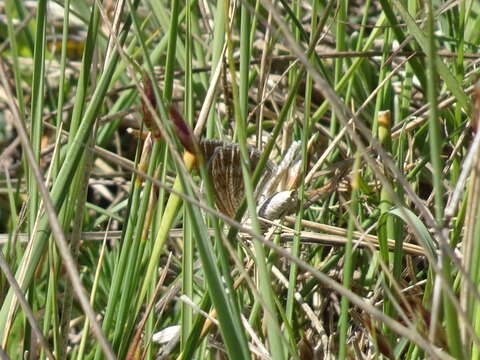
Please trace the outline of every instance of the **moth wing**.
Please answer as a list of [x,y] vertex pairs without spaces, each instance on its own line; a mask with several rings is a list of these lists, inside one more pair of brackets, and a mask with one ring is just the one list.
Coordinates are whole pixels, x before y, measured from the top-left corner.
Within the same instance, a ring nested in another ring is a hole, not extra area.
[[[207,162],[207,169],[213,185],[216,206],[221,212],[230,217],[234,217],[244,196],[244,185],[241,164],[241,156],[239,146],[236,144],[229,143],[219,140],[209,139],[201,142],[202,151]],[[272,181],[276,172],[276,167],[271,161],[267,161],[264,171],[256,187],[255,196],[257,201],[263,201],[265,196],[271,195],[271,186],[269,185]],[[259,162],[261,154],[257,149],[249,146],[248,150],[249,154],[250,170],[252,174]]]
[[215,202],[219,210],[226,215],[230,217],[234,217],[243,198],[244,194],[244,187],[243,178],[240,161],[240,155],[238,146],[228,145],[216,148],[208,164],[208,168],[209,174],[212,180],[215,198]]

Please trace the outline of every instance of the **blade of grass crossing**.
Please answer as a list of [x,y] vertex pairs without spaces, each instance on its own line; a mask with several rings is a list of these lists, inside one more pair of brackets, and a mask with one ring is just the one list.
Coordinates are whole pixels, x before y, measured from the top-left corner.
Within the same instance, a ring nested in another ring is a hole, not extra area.
[[[52,328],[52,334],[54,346],[55,354],[59,354],[64,353],[63,347],[65,343],[60,340],[62,331],[60,329],[59,309],[61,305],[58,300],[57,294],[59,291],[58,284],[60,264],[60,257],[53,239],[50,239],[48,246],[48,262],[49,272],[47,296],[45,302],[44,333],[47,334]],[[51,168],[49,169],[47,178],[55,179],[60,168],[60,143],[62,124],[62,110],[64,98],[63,85],[59,85],[59,100],[57,106],[58,111],[57,113],[56,146],[51,163]],[[65,79],[66,52],[68,36],[68,31],[64,29],[62,44],[62,58],[61,65],[62,69],[60,77],[60,84],[63,84]],[[68,28],[68,14],[64,20],[64,26]],[[63,219],[65,211],[60,211],[59,219]],[[69,9],[66,7],[64,12],[69,13]],[[62,317],[65,315],[62,311]]]
[[[192,323],[191,331],[184,346],[182,346],[182,350],[180,354],[177,358],[177,360],[191,359],[194,353],[199,347],[198,343],[202,340],[200,337],[206,318],[201,314],[197,314]],[[199,308],[203,311],[208,311],[211,307],[211,300],[210,295],[207,291],[201,300],[199,304]]]
[[69,32],[70,3],[70,0],[66,0],[64,4],[64,16],[62,36],[61,58],[60,61],[60,75],[58,91],[57,115],[56,122],[57,128],[59,127],[62,121],[63,115],[63,109],[65,97],[65,93],[64,89],[65,85],[65,80],[67,57],[68,40]]
[[169,29],[169,38],[165,68],[165,77],[164,98],[168,101],[171,99],[173,90],[173,84],[174,64],[176,49],[177,38],[179,34],[178,24],[179,12],[180,5],[178,0],[172,0],[171,5],[171,14],[170,19],[171,21]]
[[52,333],[55,354],[60,354],[60,345],[59,323],[58,314],[59,314],[57,301],[58,283],[57,281],[59,264],[59,256],[56,250],[55,245],[52,241],[49,245],[48,251],[50,274],[49,272],[48,286],[45,310],[43,333],[47,334],[51,328],[53,329]]
[[[242,36],[240,40],[240,89],[238,89],[235,80],[236,74],[233,59],[233,47],[230,28],[227,25],[227,42],[228,48],[227,52],[228,60],[227,60],[230,73],[234,107],[236,130],[238,137],[240,152],[242,159],[241,163],[248,208],[252,223],[252,227],[256,233],[260,233],[260,228],[256,212],[256,204],[253,195],[254,192],[253,187],[252,180],[249,174],[249,168],[248,151],[246,141],[246,116],[248,113],[248,80],[250,56],[250,12],[248,6],[244,3],[241,4],[241,30]],[[260,281],[259,290],[265,303],[266,308],[265,310],[267,326],[267,335],[273,359],[284,359],[284,347],[281,340],[282,338],[276,318],[276,307],[273,298],[270,276],[266,261],[266,254],[262,244],[258,241],[254,241],[254,245]]]
[[[355,229],[356,217],[358,212],[359,196],[359,170],[361,162],[360,161],[361,158],[358,153],[355,156],[355,161],[352,173],[353,173],[351,203],[349,209],[349,217],[347,237],[347,245],[346,243],[344,258],[345,256],[343,279],[343,285],[346,289],[350,289],[351,285],[354,265],[353,242],[353,233]],[[346,359],[348,353],[347,344],[347,334],[349,326],[349,299],[343,296],[341,300],[340,318],[339,355],[339,359],[342,360]]]
[[[292,255],[298,257],[300,253],[300,241],[301,221],[304,215],[305,189],[304,181],[308,163],[307,145],[308,143],[308,129],[310,129],[310,115],[312,98],[313,83],[311,77],[307,75],[305,94],[305,116],[302,134],[302,168],[300,184],[298,189],[299,205],[299,210],[296,217],[295,228],[296,233],[292,247]],[[293,327],[294,311],[294,304],[295,300],[294,295],[297,290],[297,283],[298,267],[294,263],[290,265],[289,281],[286,306],[286,318],[292,328]],[[316,30],[317,26],[318,2],[314,2],[312,11],[311,28]],[[292,337],[289,338],[291,345],[296,346]],[[312,31],[311,35],[310,42],[311,44],[314,40],[314,35]],[[297,11],[297,17],[300,17],[299,9]],[[297,4],[298,9],[301,4]],[[289,332],[285,335],[288,336]]]
[[[471,251],[471,258],[469,258],[467,264],[469,268],[471,276],[471,281],[478,284],[480,277],[480,263],[477,261],[472,261],[472,259],[477,259],[480,255],[480,246],[478,245],[480,240],[480,205],[473,203],[470,199],[470,211],[474,212],[473,216],[476,221],[474,221],[474,230],[465,235],[469,237],[469,241],[472,245],[463,247],[466,249]],[[472,317],[472,323],[477,334],[480,334],[480,304],[476,301],[474,296],[470,295],[467,299],[467,308],[468,312]],[[471,347],[471,359],[480,359],[480,349],[476,344],[472,342]],[[478,191],[479,185],[478,175],[473,175],[469,190]],[[475,211],[472,207],[476,209]]]
[[[43,111],[45,84],[45,68],[46,36],[46,23],[47,15],[46,10],[47,0],[39,0],[37,8],[35,44],[34,51],[34,65],[32,79],[31,122],[31,137],[30,139],[37,161],[39,161],[40,155],[40,145],[42,134],[43,123],[42,119]],[[33,235],[34,226],[38,215],[39,203],[39,196],[34,177],[28,169],[29,217],[29,233]]]
[[[219,61],[222,61],[221,56],[223,49],[225,41],[225,27],[226,19],[225,12],[225,7],[227,3],[225,0],[217,0],[214,14],[214,31],[212,43],[211,68],[211,75],[210,79],[212,80],[214,75],[215,70],[218,65]],[[206,134],[207,138],[211,138],[215,137],[216,129],[216,123],[217,117],[214,111],[210,111],[207,124],[207,130]]]
[[[80,241],[79,237],[81,232],[83,220],[83,211],[86,198],[86,187],[89,171],[86,167],[89,156],[82,155],[77,164],[66,201],[60,213],[62,222],[67,228],[73,220],[74,226],[71,239],[72,249],[72,254],[76,260],[78,252],[77,247]],[[99,23],[99,12],[97,7],[93,7],[83,54],[81,74],[79,78],[73,111],[69,131],[69,147],[74,139],[80,123],[84,109],[91,75],[91,69],[96,46]],[[73,297],[71,283],[65,284],[65,292],[62,303],[61,332],[63,335],[60,345],[60,357],[64,356],[64,345],[66,347],[68,330],[70,319]],[[67,17],[64,21],[64,31],[62,39],[62,57],[62,61],[66,62],[66,50],[68,39],[68,28]],[[57,111],[57,125],[60,123],[63,105],[63,88],[59,87],[59,92],[62,96],[59,96]],[[91,134],[88,138],[88,143],[91,144]],[[65,8],[65,12],[69,11],[69,8]],[[65,67],[65,62],[61,65]]]
[[[391,262],[388,244],[388,239],[396,239],[394,226],[393,217],[388,215],[390,210],[393,205],[393,201],[388,192],[382,187],[380,198],[380,216],[378,234],[378,238],[380,246],[380,254],[383,261],[388,268],[393,263]],[[378,126],[378,136],[380,143],[387,152],[391,152],[391,114],[389,110],[378,112],[377,120]],[[384,301],[384,311],[387,315],[392,316],[394,310],[390,300],[387,296]],[[389,280],[386,276],[384,284],[389,284]],[[381,94],[378,98],[382,98],[378,103],[382,102],[383,98]],[[384,329],[388,334],[388,329],[384,328]]]
[[[84,155],[79,167],[84,169],[84,173],[77,173],[73,185],[75,191],[72,191],[70,201],[67,202],[65,207],[72,213],[69,217],[73,219],[73,224],[71,233],[70,244],[71,252],[75,262],[78,263],[78,256],[84,217],[85,205],[87,198],[89,179],[93,164],[93,158],[94,154],[91,152],[86,152]],[[60,333],[63,335],[60,338],[60,350],[59,357],[66,357],[68,341],[68,335],[70,332],[70,323],[72,312],[74,292],[72,283],[69,281],[65,284],[64,297],[62,303],[60,325]],[[94,128],[88,139],[87,147],[93,146],[96,129]]]
[[[442,229],[444,225],[443,221],[444,213],[442,176],[443,167],[441,159],[442,153],[441,149],[442,143],[439,126],[439,115],[437,105],[437,89],[440,87],[438,82],[437,69],[440,71],[442,62],[437,61],[434,28],[434,17],[432,1],[427,0],[427,33],[426,44],[420,44],[426,47],[427,59],[428,80],[427,94],[430,105],[429,120],[429,137],[431,157],[431,161],[433,168],[433,184],[435,195],[435,216],[438,228]],[[448,297],[444,292],[443,302],[449,350],[454,357],[458,359],[464,358],[464,350],[459,333],[458,321],[457,314],[453,305]],[[451,266],[449,258],[441,253],[442,268],[444,277],[449,282],[443,285],[451,287]],[[417,39],[421,38],[423,34],[414,34]],[[410,24],[409,28],[412,30],[417,25]],[[439,244],[442,246],[450,246],[447,244]],[[444,70],[448,71],[445,66]],[[443,79],[448,83],[447,79]],[[455,93],[454,89],[450,89]]]
[[[184,212],[184,237],[182,263],[182,294],[193,300],[193,263],[194,253],[193,234],[191,222],[195,220],[190,217],[189,211],[185,207]],[[193,115],[192,60],[193,60],[192,47],[194,40],[192,34],[192,14],[191,7],[187,5],[186,20],[186,35],[185,44],[186,48],[185,77],[185,110],[187,123],[192,127],[193,121]],[[181,310],[181,345],[186,343],[193,324],[193,312],[191,307],[182,301]]]
[[[460,1],[458,11],[455,18],[459,21],[452,29],[456,29],[456,34],[452,34],[456,39],[456,45],[457,57],[454,69],[455,73],[455,77],[458,83],[462,84],[465,77],[464,60],[465,34],[465,1]],[[456,183],[461,170],[460,167],[461,162],[460,153],[453,161],[451,173],[451,182]],[[462,113],[462,108],[460,104],[456,102],[454,111],[455,127],[454,131],[461,128],[463,120]],[[454,142],[458,141],[459,136],[454,136],[452,140]]]
[[[337,19],[336,26],[335,37],[336,47],[336,51],[339,52],[345,51],[346,47],[346,26],[348,6],[348,0],[339,0],[338,5]],[[342,75],[343,71],[343,66],[344,62],[342,58],[340,57],[335,59],[335,64],[334,77],[335,87],[337,87]],[[330,136],[334,138],[338,130],[338,125],[336,116],[333,111],[330,126]]]
[[78,83],[77,83],[75,100],[70,126],[70,132],[71,136],[69,139],[69,144],[74,141],[76,133],[83,116],[86,99],[94,52],[97,44],[97,38],[99,27],[100,14],[98,8],[94,6],[90,15],[90,18],[84,50]]

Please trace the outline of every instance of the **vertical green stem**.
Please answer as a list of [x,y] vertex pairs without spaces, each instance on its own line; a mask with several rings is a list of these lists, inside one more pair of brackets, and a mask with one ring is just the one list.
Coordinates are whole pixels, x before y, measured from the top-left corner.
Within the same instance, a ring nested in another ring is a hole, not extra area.
[[[346,32],[345,33],[347,17],[348,0],[339,0],[338,4],[338,8],[335,39],[336,39],[336,51],[340,52],[345,50],[345,46]],[[334,81],[335,83],[335,87],[337,87],[341,79],[343,71],[343,59],[339,57],[335,59],[335,77]],[[338,122],[335,114],[333,114],[331,119],[330,128],[330,134],[333,138],[336,134],[338,129]]]
[[[249,43],[250,35],[250,13],[248,4],[242,3],[241,20],[240,65],[240,94],[235,81],[236,73],[233,58],[233,45],[230,30],[227,26],[228,58],[228,62],[231,80],[232,91],[235,108],[235,121],[241,155],[241,163],[248,209],[252,223],[252,228],[256,233],[260,233],[260,227],[256,213],[256,203],[253,194],[254,193],[252,180],[249,171],[250,167],[249,165],[246,132],[246,115],[248,112],[247,104],[248,96],[248,79],[250,55],[250,47]],[[254,245],[260,281],[259,287],[259,291],[265,304],[265,308],[267,328],[267,334],[273,359],[284,359],[284,351],[278,324],[276,318],[276,309],[271,286],[270,276],[266,261],[266,254],[262,244],[258,241],[254,241]]]
[[[182,261],[182,291],[184,295],[191,299],[193,298],[193,265],[194,249],[193,236],[190,222],[194,220],[189,216],[189,212],[184,208],[184,243]],[[192,43],[193,41],[191,29],[192,21],[190,6],[187,6],[186,21],[186,39],[185,43],[186,47],[185,78],[185,110],[187,122],[192,126],[193,120],[193,105],[192,72]],[[187,342],[188,336],[192,328],[193,314],[192,307],[182,302],[181,319],[182,326],[181,337],[181,345]]]
[[[361,157],[359,153],[356,153],[353,170],[351,203],[350,207],[346,247],[344,256],[343,285],[346,289],[350,290],[354,265],[353,256],[353,231],[354,233],[359,197],[359,188],[360,178],[359,170]],[[350,325],[349,320],[349,301],[347,297],[342,297],[341,302],[340,317],[339,321],[340,325],[339,350],[339,359],[341,360],[346,359],[347,353],[347,332]]]
[[179,12],[179,0],[172,0],[171,7],[171,23],[169,29],[169,40],[168,45],[166,62],[165,69],[165,77],[164,98],[168,103],[172,96],[173,88],[173,82],[174,68],[175,52],[177,41],[178,32],[177,32]]
[[[435,213],[437,229],[443,229],[444,225],[444,200],[443,202],[444,192],[442,182],[442,162],[441,158],[442,142],[440,132],[437,96],[437,91],[439,84],[437,73],[436,50],[434,31],[434,16],[432,0],[427,1],[427,35],[428,41],[426,62],[427,62],[428,79],[427,96],[430,105],[429,122],[429,137],[430,143],[431,161],[433,169],[433,178]],[[460,359],[464,358],[463,348],[458,325],[457,311],[444,291],[443,300],[448,346],[451,353],[455,358]],[[448,256],[442,255],[442,264],[443,275],[446,282],[444,286],[451,287],[451,266]],[[445,247],[449,244],[441,244]]]
[[[45,69],[46,33],[46,10],[47,0],[39,0],[37,10],[35,44],[34,57],[34,66],[32,82],[31,121],[31,141],[33,150],[37,161],[39,161],[40,155],[40,145],[42,134],[43,123],[42,119],[44,99]],[[29,170],[28,175],[29,203],[29,233],[33,234],[35,222],[38,215],[39,201],[39,195],[34,177]]]

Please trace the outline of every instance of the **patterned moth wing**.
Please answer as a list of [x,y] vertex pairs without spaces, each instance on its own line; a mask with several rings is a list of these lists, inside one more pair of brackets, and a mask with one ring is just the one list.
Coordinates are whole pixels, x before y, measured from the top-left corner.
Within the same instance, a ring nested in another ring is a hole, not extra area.
[[221,140],[213,139],[204,139],[206,140],[201,140],[200,145],[200,149],[202,152],[204,156],[206,162],[208,167],[208,165],[210,160],[211,160],[214,153],[217,148],[229,145],[230,144],[226,142]]
[[[200,145],[207,163],[207,170],[212,181],[216,205],[221,212],[230,217],[234,217],[244,196],[244,185],[241,164],[241,157],[240,150],[238,145],[217,140],[203,140]],[[275,167],[273,163],[268,161],[265,167],[264,172],[256,188],[255,196],[263,192],[263,188],[275,172]],[[254,171],[260,159],[261,153],[253,147],[249,147],[250,172]]]

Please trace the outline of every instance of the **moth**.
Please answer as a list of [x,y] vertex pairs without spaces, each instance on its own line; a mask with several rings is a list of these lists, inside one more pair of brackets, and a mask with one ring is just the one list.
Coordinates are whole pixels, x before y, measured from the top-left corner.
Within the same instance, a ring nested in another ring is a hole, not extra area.
[[[241,165],[241,157],[239,145],[219,140],[201,140],[200,149],[206,161],[207,171],[212,183],[217,208],[224,214],[233,218],[236,214],[244,197],[245,190]],[[285,165],[276,166],[272,161],[268,160],[255,189],[254,195],[257,203],[258,215],[269,220],[276,220],[295,210],[297,202],[296,190],[288,189],[284,191],[278,191],[278,187],[285,175]],[[260,160],[261,152],[249,145],[248,151],[251,174],[254,171]],[[298,148],[298,144],[294,143],[292,152]],[[287,153],[286,158],[292,158]]]

